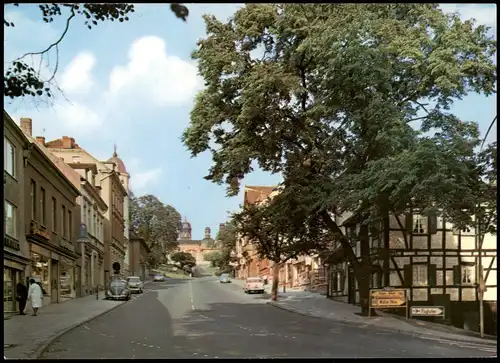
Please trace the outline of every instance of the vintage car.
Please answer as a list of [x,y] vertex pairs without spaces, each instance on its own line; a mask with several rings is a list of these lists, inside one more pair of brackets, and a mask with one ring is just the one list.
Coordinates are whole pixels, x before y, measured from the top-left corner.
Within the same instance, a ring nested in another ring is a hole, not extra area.
[[133,276],[129,276],[127,279],[128,285],[131,292],[132,293],[143,293],[143,283],[140,278],[141,277]]
[[106,292],[106,299],[111,300],[130,300],[131,296],[131,292],[126,280],[118,279],[114,279],[109,282],[108,288]]
[[244,288],[243,288],[245,293],[250,293],[255,292],[260,293],[264,293],[264,280],[259,277],[248,277],[245,281]]
[[165,282],[166,280],[165,276],[162,274],[155,274],[153,278],[153,281],[156,282]]
[[219,278],[219,282],[222,283],[231,283],[231,280],[229,274],[225,273],[223,274],[221,274]]

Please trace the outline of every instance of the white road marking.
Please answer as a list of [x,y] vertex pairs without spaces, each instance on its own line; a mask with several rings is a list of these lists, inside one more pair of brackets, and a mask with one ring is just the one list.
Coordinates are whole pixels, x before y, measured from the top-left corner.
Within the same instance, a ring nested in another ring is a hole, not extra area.
[[188,282],[189,286],[190,294],[191,306],[193,311],[195,310],[195,306],[194,302],[192,286],[191,281]]
[[83,327],[88,330],[90,331],[91,329],[85,324],[84,323]]

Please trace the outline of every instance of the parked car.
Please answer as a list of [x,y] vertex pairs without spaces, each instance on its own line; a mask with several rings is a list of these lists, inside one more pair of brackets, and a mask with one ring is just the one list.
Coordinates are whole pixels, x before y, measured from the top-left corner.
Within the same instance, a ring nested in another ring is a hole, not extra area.
[[220,283],[231,283],[231,280],[229,274],[225,273],[223,274],[221,274],[219,278]]
[[264,284],[263,280],[259,277],[250,277],[245,280],[244,288],[244,292],[247,293],[257,292],[258,293],[264,293]]
[[127,278],[127,280],[131,293],[143,293],[143,287],[144,287],[143,283],[139,277],[135,276],[131,276]]
[[128,285],[127,280],[115,279],[109,282],[108,288],[106,292],[106,299],[111,300],[130,300],[131,296],[131,292]]
[[165,276],[161,274],[157,274],[153,277],[153,281],[156,282],[165,282],[166,280]]

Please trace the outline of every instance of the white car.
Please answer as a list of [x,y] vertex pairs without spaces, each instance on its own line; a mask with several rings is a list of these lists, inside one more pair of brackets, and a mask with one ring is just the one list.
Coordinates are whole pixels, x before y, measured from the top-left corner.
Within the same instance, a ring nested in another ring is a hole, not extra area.
[[153,279],[154,282],[165,282],[165,276],[160,274],[156,274]]
[[127,283],[128,281],[130,291],[133,293],[143,293],[143,283],[139,277],[135,276],[131,276],[127,278]]

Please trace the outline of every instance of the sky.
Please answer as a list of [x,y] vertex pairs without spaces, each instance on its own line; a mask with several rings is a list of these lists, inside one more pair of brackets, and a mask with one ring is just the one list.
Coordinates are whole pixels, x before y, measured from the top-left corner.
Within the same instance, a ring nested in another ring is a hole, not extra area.
[[[194,239],[202,239],[205,227],[210,227],[214,237],[220,224],[227,220],[229,212],[237,211],[243,200],[243,187],[238,196],[226,198],[226,189],[203,179],[211,165],[211,156],[205,153],[193,159],[180,139],[183,131],[189,124],[189,116],[196,93],[203,88],[203,81],[198,74],[196,64],[190,56],[198,40],[206,36],[202,14],[213,14],[220,20],[227,20],[242,4],[189,4],[189,17],[186,23],[176,18],[167,4],[139,4],[127,23],[105,22],[88,31],[81,19],[76,18],[58,49],[59,57],[57,81],[66,96],[57,95],[53,103],[35,102],[28,100],[4,101],[4,108],[18,123],[20,117],[31,117],[33,121],[33,136],[44,136],[47,141],[70,135],[78,144],[99,159],[106,160],[112,156],[114,143],[131,176],[131,187],[135,195],[153,194],[166,204],[172,205],[191,222]],[[59,38],[64,28],[64,17],[50,23],[43,23],[37,5],[22,4],[18,7],[5,6],[5,18],[15,24],[15,28],[6,28],[4,43],[4,62],[11,61],[23,54],[42,50]],[[472,94],[454,104],[452,111],[461,118],[478,122],[483,134],[496,113],[496,98]],[[492,33],[496,33],[496,5],[470,4],[442,4],[444,12],[458,11],[463,19],[474,18],[480,23],[492,27]],[[256,168],[242,183],[248,185],[276,185],[280,180],[279,176],[271,175]],[[46,73],[55,66],[56,54],[54,48],[42,62]],[[496,139],[496,125],[487,139]],[[35,56],[31,60],[36,67],[40,62],[40,58]]]

